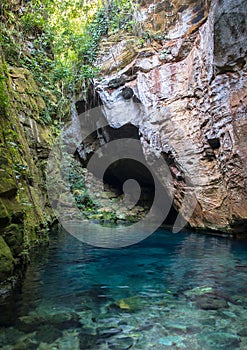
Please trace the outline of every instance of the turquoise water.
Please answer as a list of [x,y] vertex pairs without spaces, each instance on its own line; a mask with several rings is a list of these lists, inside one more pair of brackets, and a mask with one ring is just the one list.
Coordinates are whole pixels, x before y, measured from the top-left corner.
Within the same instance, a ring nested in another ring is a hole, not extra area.
[[247,242],[184,232],[175,235],[166,230],[159,230],[150,237],[137,245],[116,250],[96,249],[80,242],[65,232],[56,233],[52,235],[49,249],[43,249],[34,256],[22,286],[15,294],[1,305],[0,326],[0,348],[6,350],[37,349],[41,350],[58,349],[109,349],[113,350],[134,349],[138,350],[161,349],[213,350],[220,349],[247,349]]

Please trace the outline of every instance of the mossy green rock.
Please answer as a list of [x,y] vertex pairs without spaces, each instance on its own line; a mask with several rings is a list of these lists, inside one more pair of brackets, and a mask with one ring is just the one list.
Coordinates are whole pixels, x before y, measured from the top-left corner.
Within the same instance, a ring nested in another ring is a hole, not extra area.
[[46,325],[53,326],[58,329],[62,330],[68,328],[75,328],[79,326],[80,326],[79,319],[78,315],[72,312],[60,312],[58,313],[50,314],[36,313],[29,315],[23,316],[18,319],[18,328],[22,331],[27,332],[31,332],[35,331],[40,327]]
[[13,272],[14,268],[14,259],[12,255],[11,251],[9,247],[6,243],[2,236],[0,236],[0,280],[4,280],[11,276]]
[[23,231],[20,226],[15,224],[11,224],[4,230],[5,240],[12,252],[13,256],[17,256],[22,252],[23,248]]
[[0,108],[0,223],[1,237],[0,282],[4,282],[13,272],[17,277],[20,271],[23,271],[23,261],[28,259],[28,253],[31,246],[42,244],[47,240],[47,224],[52,222],[54,218],[49,205],[45,185],[45,167],[52,143],[52,127],[42,125],[42,113],[46,106],[32,72],[25,68],[8,66],[0,47],[0,73],[2,77],[0,87],[0,101],[5,96],[5,103],[4,108]]
[[13,175],[13,171],[8,159],[2,154],[8,150],[0,148],[0,165],[1,163],[0,170],[0,179],[1,177],[0,184],[0,195],[3,196],[10,196],[15,194],[17,190],[15,181],[14,180]]

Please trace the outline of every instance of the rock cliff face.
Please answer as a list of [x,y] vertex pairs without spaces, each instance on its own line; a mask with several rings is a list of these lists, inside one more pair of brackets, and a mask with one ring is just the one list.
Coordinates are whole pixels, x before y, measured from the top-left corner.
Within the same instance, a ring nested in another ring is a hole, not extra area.
[[51,210],[48,205],[44,179],[45,161],[49,154],[53,136],[51,130],[40,124],[38,120],[46,105],[39,93],[39,89],[32,75],[27,69],[7,66],[2,53],[0,51],[0,68],[1,72],[0,89],[1,98],[0,119],[0,233],[0,282],[5,281],[11,276],[10,285],[14,282],[13,276],[20,273],[20,266],[23,270],[28,260],[28,254],[30,247],[47,242],[47,226],[53,219]]
[[[165,178],[159,173],[168,193],[173,194],[174,207],[187,219],[192,227],[213,229],[228,232],[246,232],[247,218],[247,188],[246,184],[247,170],[247,72],[246,67],[247,39],[247,2],[242,0],[192,1],[175,0],[158,2],[154,4],[144,0],[138,13],[139,27],[142,31],[149,30],[148,40],[141,40],[134,36],[129,36],[122,33],[113,35],[102,42],[98,63],[101,67],[102,79],[94,84],[105,106],[105,114],[111,127],[118,128],[129,122],[138,127],[144,154],[147,158],[154,153],[166,160],[174,180],[172,186],[165,183]],[[129,115],[123,112],[136,101],[142,104],[142,114],[134,107]],[[122,104],[123,113],[112,113],[111,106],[117,102]],[[190,201],[197,201],[193,215],[186,217]],[[130,88],[128,97],[125,96],[126,88]]]

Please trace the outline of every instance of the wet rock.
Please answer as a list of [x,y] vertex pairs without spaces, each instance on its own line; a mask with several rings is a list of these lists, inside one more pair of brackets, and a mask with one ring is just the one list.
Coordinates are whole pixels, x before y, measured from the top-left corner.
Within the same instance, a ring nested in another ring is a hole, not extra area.
[[186,325],[179,324],[175,324],[169,323],[170,324],[165,324],[166,329],[167,329],[173,333],[171,334],[180,334],[187,333],[187,329]]
[[2,236],[0,236],[0,281],[4,281],[5,280],[12,275],[14,268],[14,259],[12,255],[12,253],[9,247]]
[[240,348],[238,349],[242,350],[246,350],[247,348],[247,337],[244,338],[243,337],[241,341]]
[[122,332],[122,329],[120,328],[107,328],[109,329],[104,329],[100,331],[99,332],[100,337],[104,338],[108,338],[116,335]]
[[[1,147],[0,164],[0,227],[5,240],[10,249],[15,260],[14,269],[13,268],[13,261],[9,253],[7,266],[5,270],[6,256],[3,262],[0,254],[0,282],[5,281],[10,275],[15,274],[14,278],[19,277],[22,273],[24,269],[23,259],[28,255],[26,249],[22,243],[22,236],[13,226],[12,224],[20,226],[20,232],[25,226],[28,239],[30,245],[44,243],[47,239],[47,232],[42,231],[48,222],[52,222],[54,217],[47,203],[47,191],[45,187],[45,166],[38,159],[43,147],[46,151],[46,158],[48,155],[48,150],[51,145],[53,136],[50,128],[41,123],[46,104],[40,93],[40,86],[38,86],[32,74],[27,68],[6,66],[2,72],[4,76],[8,77],[8,82],[6,86],[8,93],[8,106],[12,106],[16,113],[6,113],[5,108],[1,110],[0,127],[1,131],[0,140]],[[23,194],[21,201],[18,196],[17,185],[20,181],[20,178],[22,183],[21,190]],[[4,55],[1,55],[0,62],[1,69],[5,66]],[[5,81],[4,79],[3,92],[5,89]],[[2,275],[2,269],[7,273]],[[3,252],[2,246],[0,251]],[[13,152],[15,153],[14,159]]]
[[213,292],[213,288],[209,286],[198,286],[200,287],[196,287],[190,290],[184,292],[185,295],[189,297],[199,296],[204,294]]
[[36,331],[36,335],[35,338],[40,342],[51,343],[55,341],[58,338],[62,336],[62,332],[54,327],[53,327],[50,325],[46,325],[39,327],[40,328]]
[[23,240],[23,231],[21,227],[18,225],[16,224],[12,224],[10,225],[4,229],[4,237],[7,244],[9,246],[14,257],[16,257],[22,252],[23,246],[22,248]]
[[238,335],[242,337],[247,337],[247,327],[246,327],[244,328],[243,328],[237,332]]
[[165,346],[178,346],[182,344],[183,338],[184,337],[178,336],[170,336],[172,335],[164,337],[163,337],[158,340],[158,343]]
[[81,349],[94,349],[97,340],[97,336],[95,335],[90,334],[83,332],[82,331],[79,335],[80,350]]
[[78,331],[70,330],[68,331],[64,331],[62,336],[57,339],[52,343],[41,342],[38,347],[37,350],[53,350],[57,349],[61,350],[74,349],[72,350],[87,349],[79,346],[79,339],[78,335],[79,335]]
[[94,330],[96,326],[96,318],[95,318],[93,313],[92,310],[83,310],[85,311],[81,311],[77,312],[77,316],[78,314],[80,324],[85,328],[91,328],[89,329]]
[[0,348],[1,348],[5,345],[9,344],[13,344],[17,343],[20,338],[24,335],[24,333],[12,327],[8,327],[10,328],[1,328],[0,331]]
[[187,334],[196,334],[200,333],[201,330],[201,326],[197,325],[199,326],[194,325],[196,326],[191,325],[189,326],[187,326]]
[[63,312],[65,313],[60,313],[53,315],[46,320],[51,324],[62,330],[64,329],[80,327],[79,316],[75,313]]
[[204,310],[216,310],[229,307],[228,306],[228,304],[226,300],[213,295],[204,295],[197,299],[196,302],[197,307]]
[[209,317],[203,318],[199,320],[200,324],[204,325],[205,326],[215,327],[215,325],[216,321],[214,315],[213,317]]
[[232,299],[234,303],[244,306],[247,306],[247,298],[241,295],[234,295],[230,298]]
[[57,328],[61,330],[65,329],[72,328],[80,327],[79,317],[76,313],[62,312],[61,313],[55,314],[48,314],[42,315],[36,314],[24,316],[20,317],[17,323],[18,329],[19,329],[25,332],[31,332],[44,325],[52,325]]
[[135,331],[139,332],[148,331],[152,329],[154,325],[152,324],[147,324],[149,325],[144,325],[140,327]]
[[23,316],[18,319],[17,324],[18,329],[25,332],[32,332],[37,329],[40,325],[44,324],[44,319],[40,317],[36,316],[31,316],[27,315],[29,316]]
[[0,187],[0,197],[12,198],[16,194],[17,190],[15,180],[11,172],[11,165],[10,160],[6,157],[2,155],[0,155],[0,158],[1,170],[4,174],[4,176],[1,176]]
[[206,310],[216,310],[229,307],[226,299],[215,291],[214,291],[212,287],[204,286],[200,286],[202,287],[197,287],[183,293],[193,301],[195,301],[198,308]]
[[236,313],[229,310],[222,310],[220,314],[219,312],[220,316],[221,316],[228,319],[235,319],[237,318],[237,314]]
[[33,350],[37,349],[38,344],[37,341],[32,338],[26,337],[25,339],[21,340],[14,346],[14,350]]
[[108,343],[109,348],[112,350],[127,350],[131,348],[133,346],[134,342],[133,338],[129,337],[124,337],[120,338],[117,338],[112,341]]
[[234,350],[238,348],[240,343],[240,338],[234,334],[221,332],[211,332],[213,333],[208,332],[200,335],[199,336],[198,342],[204,350],[229,349],[234,349]]

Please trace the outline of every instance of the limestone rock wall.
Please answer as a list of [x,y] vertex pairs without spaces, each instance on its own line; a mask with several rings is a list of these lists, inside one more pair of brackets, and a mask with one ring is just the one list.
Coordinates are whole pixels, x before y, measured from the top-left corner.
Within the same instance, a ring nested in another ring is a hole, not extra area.
[[54,219],[48,204],[45,185],[45,164],[51,147],[53,135],[50,129],[40,124],[39,117],[45,107],[45,103],[39,93],[39,89],[31,73],[26,69],[15,67],[10,67],[6,64],[2,52],[0,58],[1,80],[0,91],[1,97],[0,120],[0,282],[10,278],[13,283],[13,277],[20,272],[20,268],[24,268],[28,260],[29,249],[33,246],[47,242],[47,225]]
[[[247,2],[239,0],[229,1],[179,1],[164,1],[156,3],[143,2],[140,10],[142,21],[140,26],[150,29],[153,34],[147,41],[138,44],[126,35],[124,40],[115,36],[108,38],[111,43],[111,51],[103,42],[98,62],[102,72],[102,79],[94,83],[105,106],[106,116],[111,126],[117,128],[129,122],[138,127],[144,153],[147,158],[154,153],[168,162],[173,178],[173,189],[168,187],[168,193],[174,191],[174,206],[186,217],[190,201],[196,201],[197,204],[193,215],[186,218],[192,227],[203,228],[231,232],[246,232],[247,216],[247,186],[246,182],[247,170],[247,67],[246,63],[247,43]],[[112,113],[111,105],[117,102],[121,104],[123,113]],[[142,112],[133,107],[132,112],[126,116],[125,110],[131,111],[130,106],[135,102],[141,102]],[[133,97],[125,100],[123,90],[126,86],[133,90]],[[133,43],[133,49],[129,48],[131,39]],[[184,200],[189,192],[189,201]],[[159,7],[159,11],[155,11],[154,6]]]

